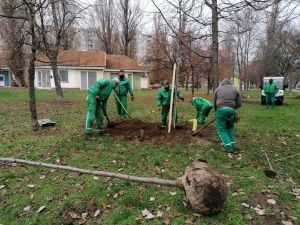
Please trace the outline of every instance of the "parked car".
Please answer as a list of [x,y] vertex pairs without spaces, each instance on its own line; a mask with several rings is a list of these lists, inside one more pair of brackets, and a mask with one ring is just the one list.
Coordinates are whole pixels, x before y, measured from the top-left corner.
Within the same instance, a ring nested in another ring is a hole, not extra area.
[[163,85],[159,84],[153,84],[148,87],[151,89],[157,89],[161,87]]

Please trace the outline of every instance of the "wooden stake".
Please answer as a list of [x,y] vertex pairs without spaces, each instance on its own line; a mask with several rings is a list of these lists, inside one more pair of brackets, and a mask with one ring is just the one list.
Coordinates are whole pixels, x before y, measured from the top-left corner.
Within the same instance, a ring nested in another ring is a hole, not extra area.
[[171,128],[173,115],[173,106],[174,98],[175,84],[176,68],[176,64],[174,64],[173,69],[172,85],[171,88],[172,88],[171,93],[170,107],[169,116],[168,131],[169,134],[171,132]]
[[13,158],[0,158],[0,161],[12,163],[17,163],[29,165],[34,166],[50,168],[54,169],[63,170],[74,172],[82,174],[88,174],[96,176],[109,177],[128,180],[141,183],[145,183],[161,185],[167,186],[176,187],[183,189],[183,186],[181,180],[171,180],[155,178],[140,177],[117,173],[103,171],[99,171],[82,169],[74,167],[58,165],[54,164],[45,163],[26,160],[17,159]]

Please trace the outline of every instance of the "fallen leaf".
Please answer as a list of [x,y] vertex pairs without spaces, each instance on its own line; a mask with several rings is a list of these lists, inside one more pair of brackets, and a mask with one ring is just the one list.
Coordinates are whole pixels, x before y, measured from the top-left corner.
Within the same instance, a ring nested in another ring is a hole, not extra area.
[[115,160],[110,161],[113,163],[111,164],[116,164],[118,162]]
[[142,211],[142,216],[146,216],[151,213],[146,209],[145,209],[143,210]]
[[31,208],[31,206],[28,206],[24,208],[23,211],[29,211]]
[[5,185],[0,185],[0,190],[5,188],[7,186]]
[[293,223],[289,221],[282,221],[281,220],[282,224],[287,225],[293,225]]
[[95,176],[93,178],[95,181],[100,179],[98,178],[100,177]]
[[123,171],[123,168],[119,168],[121,169],[118,169],[118,171]]
[[45,175],[44,175],[40,177],[40,180],[44,180],[45,179]]
[[30,184],[28,185],[27,186],[27,187],[32,188],[36,187],[35,186],[34,184]]
[[94,213],[93,217],[97,217],[100,213],[100,210],[98,210]]
[[102,209],[106,210],[107,206],[105,203],[102,203],[101,208],[102,206]]
[[199,218],[201,217],[201,214],[195,213],[193,213],[193,215]]
[[246,203],[242,203],[241,205],[247,208],[251,207]]
[[81,219],[81,217],[77,214],[74,212],[69,212],[68,215],[71,219]]
[[150,197],[149,201],[151,202],[155,201],[155,198],[154,197]]
[[275,205],[276,203],[277,202],[273,199],[268,199],[267,202],[272,205]]
[[175,196],[176,194],[176,192],[170,192],[170,195]]
[[142,212],[142,214],[145,218],[146,216],[146,219],[152,219],[156,217],[150,212],[146,209],[145,208]]
[[41,206],[37,211],[37,213],[39,213],[45,209],[46,207],[45,206]]
[[31,194],[30,199],[33,200],[34,196],[34,194]]
[[265,215],[265,210],[257,207],[254,208],[254,209],[258,215]]
[[160,211],[157,211],[157,213],[156,217],[159,218],[163,217],[163,215],[164,213]]
[[81,215],[82,219],[86,219],[86,218],[88,215],[88,213],[82,213]]

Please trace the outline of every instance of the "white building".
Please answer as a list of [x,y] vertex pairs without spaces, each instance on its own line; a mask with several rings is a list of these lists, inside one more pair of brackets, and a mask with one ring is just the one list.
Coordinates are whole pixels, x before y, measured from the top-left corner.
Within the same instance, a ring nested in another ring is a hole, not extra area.
[[[61,50],[58,57],[58,67],[62,88],[77,88],[82,90],[86,90],[98,80],[102,78],[112,78],[117,75],[120,69],[124,70],[132,85],[133,89],[147,89],[149,86],[149,71],[144,67],[139,66],[136,60],[123,55],[108,55],[104,52],[100,51],[83,51]],[[36,64],[35,81],[35,86],[38,88],[55,88],[52,70],[48,59],[44,55],[40,55],[37,60]]]

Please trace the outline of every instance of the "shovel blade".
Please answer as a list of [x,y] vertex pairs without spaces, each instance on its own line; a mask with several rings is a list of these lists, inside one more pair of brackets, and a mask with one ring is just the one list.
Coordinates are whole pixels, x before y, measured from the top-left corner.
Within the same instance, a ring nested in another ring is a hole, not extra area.
[[275,178],[277,174],[277,173],[272,170],[266,170],[264,171],[265,175],[266,176],[270,178]]

